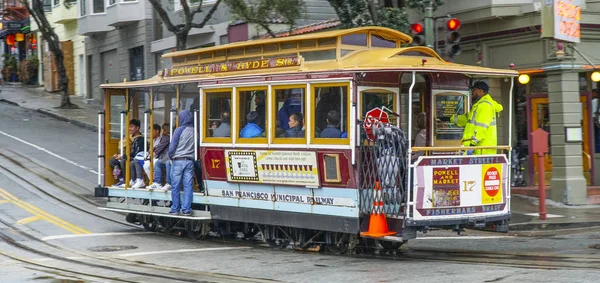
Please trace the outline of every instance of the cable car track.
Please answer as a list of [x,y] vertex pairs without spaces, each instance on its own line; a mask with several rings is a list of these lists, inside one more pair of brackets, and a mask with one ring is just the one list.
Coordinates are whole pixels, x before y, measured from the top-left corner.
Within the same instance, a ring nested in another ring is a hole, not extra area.
[[[548,269],[597,269],[600,265],[600,258],[584,258],[580,256],[552,255],[540,254],[487,252],[460,250],[410,249],[386,249],[374,250],[367,254],[352,254],[347,256],[361,258],[374,258],[394,260],[418,260],[451,262],[467,264],[489,264],[525,268]],[[139,226],[106,217],[81,208],[65,201],[49,193],[0,163],[0,168],[26,183],[36,190],[53,199],[72,208],[98,218],[130,227],[140,228]],[[50,178],[23,165],[18,160],[0,152],[0,156],[22,169],[35,175],[65,192],[96,207],[97,204],[65,187]],[[27,161],[36,164],[41,168],[48,171],[73,185],[81,186],[48,167],[44,166],[21,154],[11,151],[14,155]],[[232,244],[240,242],[224,238],[206,237],[206,241]],[[264,245],[257,245],[248,240],[244,242],[255,247],[264,248]],[[165,266],[154,266],[154,268],[162,268]],[[61,247],[51,245],[55,248]],[[65,250],[71,252],[75,251]]]
[[[0,255],[2,255],[25,264],[36,266],[48,269],[54,269],[69,273],[110,280],[121,282],[147,282],[148,278],[164,280],[175,280],[175,282],[274,282],[274,280],[262,279],[208,272],[202,272],[173,267],[169,267],[136,261],[122,260],[111,257],[102,257],[78,251],[72,250],[45,242],[40,239],[1,219],[0,223],[8,227],[20,235],[30,240],[38,242],[50,248],[82,256],[85,259],[74,259],[58,255],[52,253],[28,246],[12,238],[6,233],[0,230],[0,239],[12,247],[45,257],[54,259],[58,261],[101,270],[115,271],[133,275],[141,276],[147,279],[133,281],[74,270],[62,268],[41,263],[8,254],[0,250]],[[98,263],[88,262],[95,259]],[[124,265],[133,270],[123,268]],[[157,274],[161,272],[165,274]]]
[[[13,176],[26,183],[33,188],[47,196],[67,206],[92,216],[100,218],[107,221],[131,227],[139,228],[139,226],[123,221],[118,220],[107,217],[82,208],[65,201],[41,188],[37,185],[0,163],[0,168]],[[45,176],[29,168],[13,158],[2,153],[0,153],[0,157],[4,158],[20,168],[36,176],[68,194],[77,198],[95,207],[99,205],[82,196],[63,186],[56,181],[51,179],[47,176]],[[41,168],[50,172],[61,179],[75,185],[86,189],[75,182],[63,176],[57,172],[47,167],[40,164],[21,154],[7,149],[3,150],[8,151],[15,155],[37,165]]]

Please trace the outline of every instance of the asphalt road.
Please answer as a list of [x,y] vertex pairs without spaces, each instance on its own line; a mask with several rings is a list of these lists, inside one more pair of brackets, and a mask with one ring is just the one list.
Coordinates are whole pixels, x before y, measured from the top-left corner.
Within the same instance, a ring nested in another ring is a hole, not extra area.
[[123,215],[97,210],[103,200],[92,197],[96,180],[97,134],[19,107],[0,103],[0,282],[58,282],[62,280],[80,280],[94,282],[249,282],[282,281],[291,282],[597,282],[600,277],[600,231],[587,231],[576,234],[531,238],[468,231],[460,236],[444,231],[433,231],[405,245],[394,259],[382,258],[343,256],[270,249],[261,245],[215,239],[195,241],[186,238],[145,232],[141,229],[125,223]]

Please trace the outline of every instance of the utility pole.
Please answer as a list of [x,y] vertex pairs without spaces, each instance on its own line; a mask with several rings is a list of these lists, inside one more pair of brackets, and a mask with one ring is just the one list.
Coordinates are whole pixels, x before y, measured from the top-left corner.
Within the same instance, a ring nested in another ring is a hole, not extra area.
[[427,1],[426,6],[424,10],[425,14],[424,16],[425,34],[425,42],[427,47],[434,48],[435,36],[434,24],[433,11],[433,3],[431,2],[435,0],[424,0]]

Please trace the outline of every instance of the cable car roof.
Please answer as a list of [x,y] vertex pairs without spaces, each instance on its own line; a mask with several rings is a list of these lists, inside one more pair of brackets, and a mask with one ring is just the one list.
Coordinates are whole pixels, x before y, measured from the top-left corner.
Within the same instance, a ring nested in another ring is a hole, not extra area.
[[[391,29],[380,27],[361,27],[351,29],[339,30],[280,38],[266,39],[236,43],[206,48],[175,52],[164,55],[173,59],[173,68],[158,71],[158,75],[146,80],[118,83],[102,84],[101,88],[135,88],[198,82],[220,78],[236,78],[307,73],[378,72],[386,71],[458,73],[471,77],[518,77],[518,71],[506,69],[497,69],[446,62],[432,49],[420,46],[387,48],[373,47],[370,40],[363,46],[343,44],[342,37],[355,35],[377,36],[391,43],[395,42],[396,46],[411,42],[411,38],[405,34]],[[292,51],[267,52],[264,46],[270,44],[281,44],[292,42]],[[244,51],[242,55],[233,55],[227,52],[242,47],[251,48],[259,53],[248,54]],[[329,39],[337,36],[336,44],[323,46],[317,45],[318,39]],[[305,40],[316,43],[314,48],[303,49],[301,42]],[[223,58],[216,58],[215,55],[221,51],[225,52]],[[307,59],[309,53],[322,55]],[[253,63],[257,68],[242,68]],[[210,58],[203,58],[201,54],[212,54]],[[289,65],[279,63],[279,59],[289,63]]]

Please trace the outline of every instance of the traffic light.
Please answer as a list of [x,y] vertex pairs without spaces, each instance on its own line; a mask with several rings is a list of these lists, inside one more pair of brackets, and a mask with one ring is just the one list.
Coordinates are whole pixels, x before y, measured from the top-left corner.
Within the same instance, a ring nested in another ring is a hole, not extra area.
[[422,23],[415,23],[411,25],[411,31],[413,35],[412,40],[412,45],[417,46],[423,46],[426,44],[425,39],[424,27]]
[[460,21],[456,18],[451,18],[446,21],[445,26],[446,30],[445,49],[448,56],[453,57],[461,53],[462,49],[459,44],[461,37],[458,31],[461,25]]

